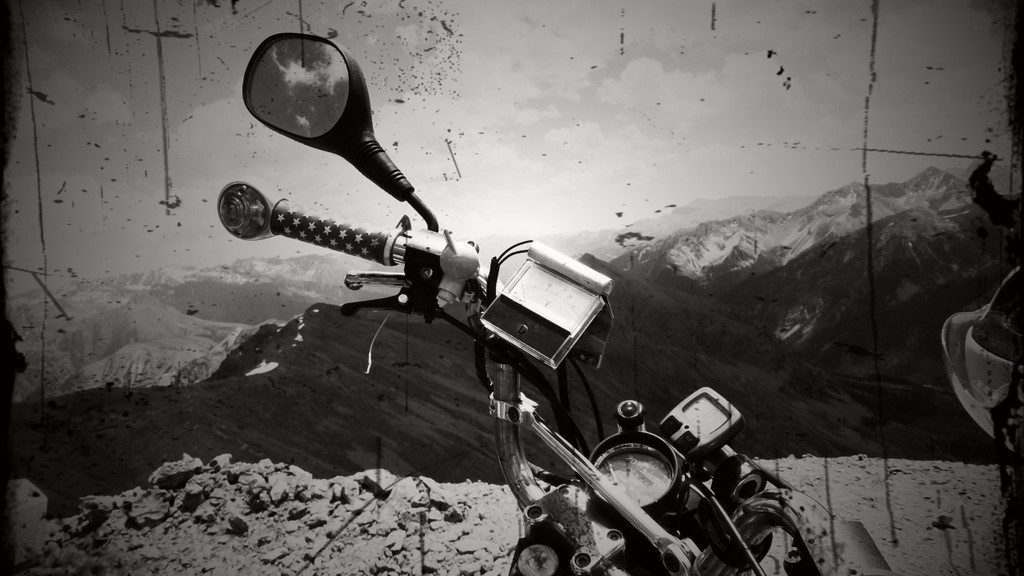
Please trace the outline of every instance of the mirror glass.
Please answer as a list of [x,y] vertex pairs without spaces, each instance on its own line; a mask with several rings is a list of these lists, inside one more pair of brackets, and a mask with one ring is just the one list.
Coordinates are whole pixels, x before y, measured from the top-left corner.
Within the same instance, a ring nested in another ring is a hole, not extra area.
[[246,83],[246,100],[253,114],[264,123],[293,135],[310,138],[321,136],[330,130],[343,115],[349,93],[349,76],[347,64],[342,54],[334,45],[319,39],[291,37],[281,39],[266,46],[264,50],[254,55],[254,63]]

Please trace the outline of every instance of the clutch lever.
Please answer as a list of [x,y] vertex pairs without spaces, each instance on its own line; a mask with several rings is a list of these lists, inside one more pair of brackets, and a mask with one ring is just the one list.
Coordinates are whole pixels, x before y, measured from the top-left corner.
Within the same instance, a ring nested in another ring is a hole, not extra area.
[[345,286],[351,290],[358,290],[366,286],[395,286],[404,288],[411,285],[404,272],[382,272],[378,271],[366,272],[359,271],[347,273],[344,282]]

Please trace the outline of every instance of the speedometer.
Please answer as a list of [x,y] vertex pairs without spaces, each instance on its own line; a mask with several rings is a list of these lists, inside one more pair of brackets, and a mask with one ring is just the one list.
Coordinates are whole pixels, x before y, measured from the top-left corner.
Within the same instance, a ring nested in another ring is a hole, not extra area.
[[596,447],[592,459],[599,471],[612,481],[640,506],[650,513],[664,512],[677,500],[680,485],[679,462],[675,453],[665,440],[651,433],[638,431],[628,431],[611,436]]

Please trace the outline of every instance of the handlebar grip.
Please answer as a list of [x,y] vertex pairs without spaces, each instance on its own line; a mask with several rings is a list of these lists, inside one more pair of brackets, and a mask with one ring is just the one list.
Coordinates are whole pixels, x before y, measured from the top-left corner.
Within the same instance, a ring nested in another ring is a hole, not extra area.
[[274,206],[271,214],[270,231],[276,235],[281,235],[355,256],[389,266],[394,265],[391,252],[399,230],[391,232],[371,231],[337,222],[332,219],[305,214],[301,210],[291,208],[286,200],[281,200]]

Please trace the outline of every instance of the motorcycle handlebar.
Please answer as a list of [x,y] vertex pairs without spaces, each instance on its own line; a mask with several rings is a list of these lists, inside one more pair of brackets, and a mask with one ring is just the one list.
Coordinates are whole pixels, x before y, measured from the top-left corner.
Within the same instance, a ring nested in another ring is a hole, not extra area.
[[256,240],[280,235],[348,254],[389,266],[396,264],[393,253],[396,240],[401,233],[398,229],[391,232],[367,230],[306,213],[300,209],[292,208],[286,200],[271,201],[254,187],[244,182],[234,182],[227,185],[221,192],[218,199],[218,214],[223,225],[235,237],[248,240]]
[[328,219],[305,214],[301,211],[290,207],[285,199],[275,205],[271,215],[270,230],[274,235],[281,235],[369,260],[386,265],[392,265],[391,252],[397,232],[388,233],[379,231],[373,232]]

